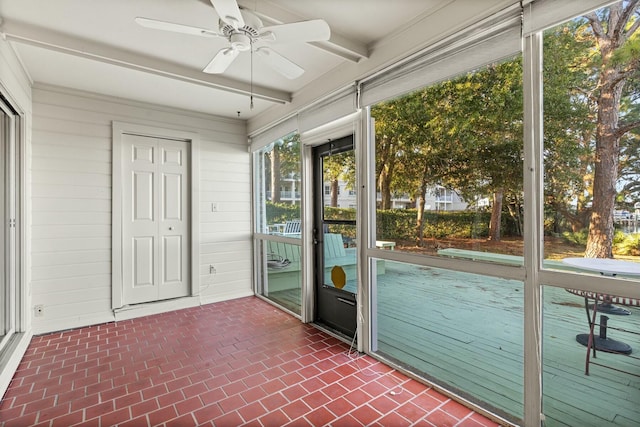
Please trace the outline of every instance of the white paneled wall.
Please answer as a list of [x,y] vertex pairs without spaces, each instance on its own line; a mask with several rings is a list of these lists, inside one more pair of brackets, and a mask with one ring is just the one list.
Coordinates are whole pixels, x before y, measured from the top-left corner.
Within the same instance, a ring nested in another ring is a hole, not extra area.
[[[197,133],[200,138],[200,236],[194,236],[200,243],[200,302],[205,303],[251,295],[250,162],[244,121],[221,118],[52,87],[36,85],[33,91],[33,126],[31,174],[32,200],[31,282],[34,305],[44,305],[43,316],[33,318],[34,333],[46,332],[115,320],[111,305],[111,219],[112,121],[126,122]],[[211,208],[215,202],[217,212]]]

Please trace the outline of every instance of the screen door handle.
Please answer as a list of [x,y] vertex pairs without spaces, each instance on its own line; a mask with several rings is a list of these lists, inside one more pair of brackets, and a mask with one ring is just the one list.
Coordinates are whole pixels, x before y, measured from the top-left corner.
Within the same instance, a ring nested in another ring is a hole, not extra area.
[[349,300],[339,297],[337,297],[337,300],[344,303],[355,307],[356,303],[357,302]]

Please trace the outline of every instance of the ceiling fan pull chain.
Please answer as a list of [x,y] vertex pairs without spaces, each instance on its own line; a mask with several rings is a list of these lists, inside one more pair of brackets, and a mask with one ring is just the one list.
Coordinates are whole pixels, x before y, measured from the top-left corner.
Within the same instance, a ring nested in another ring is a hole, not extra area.
[[253,40],[251,40],[250,43],[250,110],[253,110],[254,106],[253,99]]

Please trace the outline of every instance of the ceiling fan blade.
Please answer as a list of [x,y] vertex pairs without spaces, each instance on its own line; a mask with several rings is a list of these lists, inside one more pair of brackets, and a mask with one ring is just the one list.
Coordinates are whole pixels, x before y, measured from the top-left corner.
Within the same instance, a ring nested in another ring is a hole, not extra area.
[[269,66],[284,76],[290,79],[295,79],[299,77],[304,73],[304,69],[278,53],[267,47],[260,47],[255,51],[262,59]]
[[221,20],[230,25],[236,29],[241,28],[245,25],[244,20],[241,13],[236,0],[210,0],[216,12],[219,16]]
[[324,20],[320,19],[264,27],[260,34],[266,38],[271,37],[275,43],[307,42],[318,41],[324,41],[329,40],[331,33],[330,28]]
[[203,70],[203,72],[213,74],[220,74],[224,72],[230,65],[239,54],[239,50],[232,47],[228,47],[220,50],[211,61]]
[[135,22],[143,27],[174,32],[193,35],[209,37],[225,37],[220,34],[212,30],[174,23],[141,17],[136,17]]

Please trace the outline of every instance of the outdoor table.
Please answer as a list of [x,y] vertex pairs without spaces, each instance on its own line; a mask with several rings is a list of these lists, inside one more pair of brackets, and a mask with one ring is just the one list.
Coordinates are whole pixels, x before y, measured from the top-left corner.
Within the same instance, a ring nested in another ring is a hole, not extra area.
[[[579,258],[565,258],[561,261],[568,265],[582,269],[599,272],[601,275],[614,277],[619,274],[626,275],[636,275],[640,276],[640,263],[607,258]],[[601,303],[597,305],[597,311],[608,314],[621,315],[628,315],[632,313],[628,310],[624,309],[611,304],[610,300],[603,298]]]
[[[596,319],[596,314],[598,311],[611,314],[620,314],[629,315],[631,312],[611,304],[612,300],[624,304],[626,299],[602,293],[593,292],[569,289],[568,291],[585,298],[585,307],[587,311],[587,318],[589,322],[590,334],[577,334],[576,341],[585,346],[589,347],[590,336],[592,336],[593,343],[593,347],[598,350],[615,353],[630,354],[632,350],[628,344],[608,338],[606,335],[608,317],[601,315],[600,334],[597,336],[593,334],[593,330]],[[594,271],[598,271],[602,276],[615,276],[619,274],[630,275],[640,275],[640,263],[612,259],[594,258],[566,258],[561,261],[576,268]],[[593,318],[591,318],[589,311],[588,298],[592,298],[595,302],[593,306]],[[598,301],[603,301],[599,305]]]

